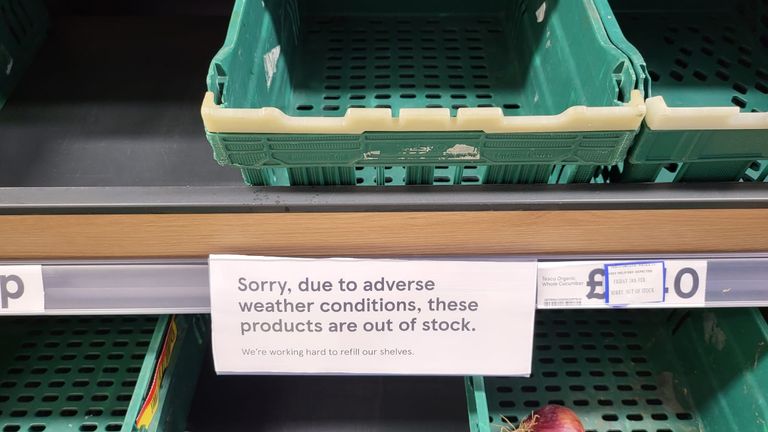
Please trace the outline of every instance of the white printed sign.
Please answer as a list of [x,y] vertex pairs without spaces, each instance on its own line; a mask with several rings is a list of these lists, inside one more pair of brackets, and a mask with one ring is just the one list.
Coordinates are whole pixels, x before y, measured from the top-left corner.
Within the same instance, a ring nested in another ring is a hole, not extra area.
[[0,314],[25,314],[40,313],[44,312],[44,289],[41,265],[15,265],[11,266],[0,266]]
[[[606,303],[605,280],[605,265],[627,263],[620,261],[572,261],[568,262],[539,262],[537,307],[541,309],[586,308],[606,308],[614,306]],[[707,270],[707,260],[664,260],[665,274],[663,303],[630,302],[629,306],[636,307],[699,307],[705,305]]]
[[466,375],[529,375],[531,370],[533,325],[535,309],[536,262],[342,259],[302,259],[213,255],[209,261],[214,360],[217,372],[221,374],[276,373]]

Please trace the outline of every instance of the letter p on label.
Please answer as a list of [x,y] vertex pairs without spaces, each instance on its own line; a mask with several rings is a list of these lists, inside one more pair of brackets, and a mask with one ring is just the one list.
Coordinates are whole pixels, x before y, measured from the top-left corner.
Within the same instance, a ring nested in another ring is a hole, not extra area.
[[44,311],[44,290],[42,274],[42,266],[38,265],[25,265],[21,266],[0,266],[0,314],[31,313],[39,313]]
[[0,307],[4,309],[8,309],[8,303],[10,299],[18,299],[24,294],[24,281],[17,275],[11,274],[9,275],[0,275]]

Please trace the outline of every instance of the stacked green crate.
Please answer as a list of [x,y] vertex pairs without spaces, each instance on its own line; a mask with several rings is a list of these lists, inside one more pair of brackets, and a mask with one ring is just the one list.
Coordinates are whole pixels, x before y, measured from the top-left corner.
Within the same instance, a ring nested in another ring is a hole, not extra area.
[[766,166],[763,160],[768,158],[768,6],[765,1],[753,0],[722,1],[716,0],[649,1],[627,0],[595,0],[612,41],[625,52],[639,51],[642,57],[629,55],[637,70],[647,70],[646,80],[640,85],[646,92],[647,115],[619,179],[623,181],[759,181],[765,178]]
[[0,0],[0,109],[4,105],[13,89],[20,79],[23,72],[32,60],[37,49],[44,39],[48,20],[46,9],[41,0]]
[[531,0],[423,1],[358,2],[347,0],[237,0],[225,44],[211,64],[207,93],[201,113],[217,162],[240,168],[247,183],[259,185],[353,184],[364,185],[530,183],[590,182],[604,167],[622,161],[645,112],[629,59],[609,41],[592,0],[558,1]]
[[[115,431],[128,432],[142,430],[171,432],[184,430],[187,412],[201,363],[207,332],[204,319],[196,316],[180,316],[173,318],[167,317],[3,318],[0,330],[0,432],[31,431]],[[170,343],[168,367],[157,388],[158,402],[148,428],[137,428],[136,420],[148,394],[172,321],[175,328],[175,343]]]
[[530,378],[486,377],[466,378],[471,432],[497,432],[507,421],[516,424],[534,410],[547,404],[565,405],[577,412],[587,430],[603,432],[663,431],[680,432],[763,431],[768,427],[768,402],[764,389],[768,374],[768,327],[758,310],[746,309],[668,311],[662,310],[540,311],[537,315],[534,340],[533,370]]

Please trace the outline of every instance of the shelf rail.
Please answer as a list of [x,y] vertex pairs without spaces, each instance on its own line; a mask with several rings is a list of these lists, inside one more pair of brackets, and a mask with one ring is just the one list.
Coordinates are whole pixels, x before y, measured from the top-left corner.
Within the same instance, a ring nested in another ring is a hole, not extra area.
[[[139,260],[135,261],[79,261],[33,262],[42,265],[45,290],[46,314],[59,315],[203,313],[210,313],[210,306],[207,262],[203,260]],[[514,256],[514,260],[537,259],[541,261],[574,261],[654,259],[689,259],[706,260],[708,264],[705,302],[705,307],[767,307],[768,301],[768,254],[671,255],[667,256],[636,255],[537,257]],[[25,264],[15,260],[6,264]],[[482,259],[481,256],[466,259]]]

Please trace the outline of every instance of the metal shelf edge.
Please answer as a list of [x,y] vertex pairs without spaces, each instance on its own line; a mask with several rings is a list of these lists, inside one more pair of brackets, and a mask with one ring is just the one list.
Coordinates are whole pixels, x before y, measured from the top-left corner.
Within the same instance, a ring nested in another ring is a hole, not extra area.
[[279,187],[213,186],[101,187],[42,187],[0,188],[0,214],[151,213],[280,212],[415,211],[431,211],[599,209],[611,210],[642,209],[749,208],[768,208],[768,183],[704,183],[700,184],[607,184],[527,185],[363,187]]

